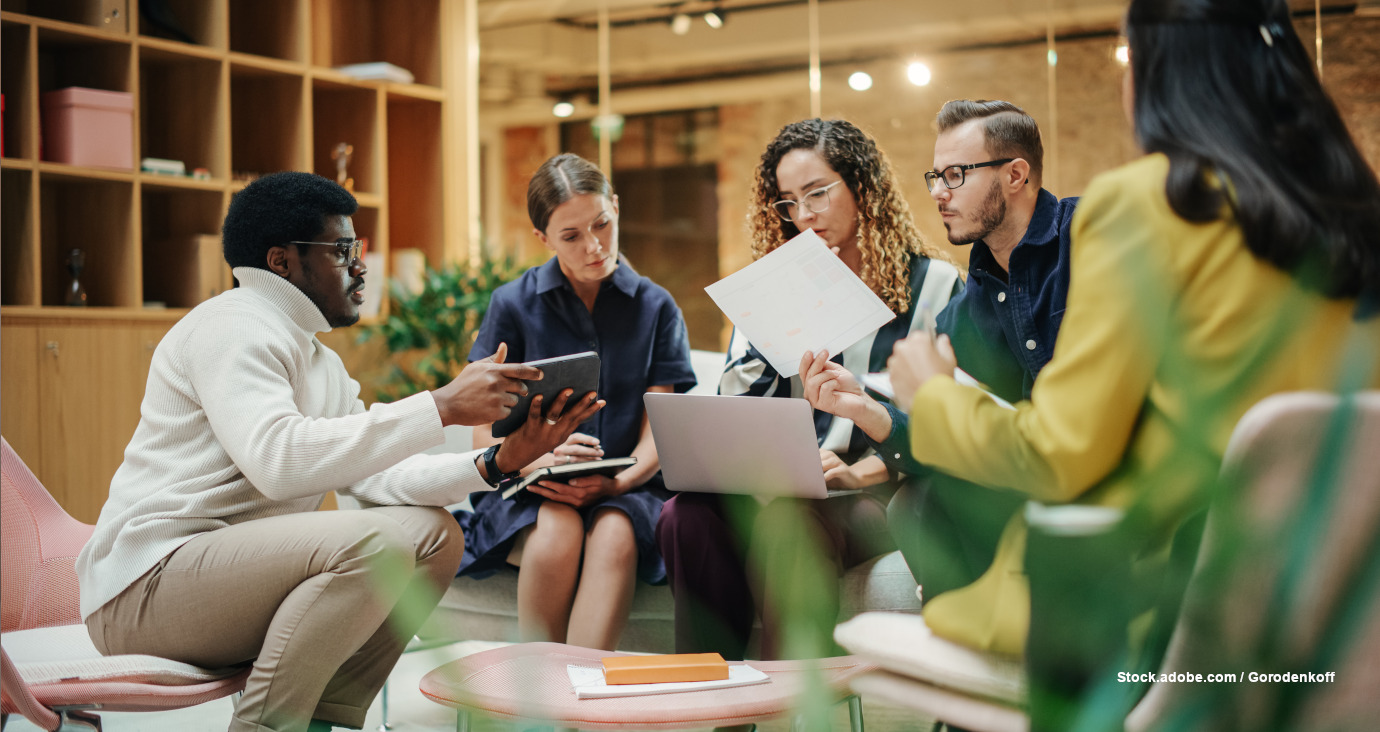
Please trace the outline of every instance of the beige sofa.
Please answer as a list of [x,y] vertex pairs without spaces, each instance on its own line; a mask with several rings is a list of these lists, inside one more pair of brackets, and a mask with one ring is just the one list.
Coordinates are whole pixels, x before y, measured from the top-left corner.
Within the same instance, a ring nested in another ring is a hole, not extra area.
[[[445,641],[473,640],[518,641],[516,611],[517,570],[505,570],[481,580],[465,577],[455,579],[418,637],[427,644]],[[914,580],[899,552],[892,552],[869,561],[849,571],[842,579],[840,622],[861,612],[878,610],[918,612],[920,607]],[[634,595],[630,618],[619,647],[629,651],[673,652],[673,603],[669,585],[651,586],[639,582]],[[700,384],[694,391],[698,393],[713,393],[724,361],[724,353],[694,351],[692,361]],[[452,451],[469,449],[468,430],[447,427],[447,445],[437,449]]]

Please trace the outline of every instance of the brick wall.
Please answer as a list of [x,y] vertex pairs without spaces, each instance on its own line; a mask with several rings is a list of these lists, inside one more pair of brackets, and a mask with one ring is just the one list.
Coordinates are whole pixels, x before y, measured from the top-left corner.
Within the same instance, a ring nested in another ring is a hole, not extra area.
[[[966,264],[968,249],[949,247],[935,208],[924,187],[923,173],[932,166],[934,116],[944,101],[955,98],[1007,99],[1025,108],[1040,123],[1046,139],[1046,187],[1061,197],[1079,195],[1094,176],[1139,155],[1121,105],[1122,66],[1114,60],[1114,37],[1059,42],[1057,72],[1057,138],[1050,112],[1046,52],[1041,44],[962,51],[926,57],[935,79],[928,87],[914,87],[905,78],[904,64],[894,61],[824,68],[823,115],[847,118],[873,135],[892,161],[922,234],[961,264]],[[720,107],[718,143],[719,271],[727,275],[750,262],[746,229],[746,211],[753,172],[763,148],[781,126],[808,116],[808,96],[794,92],[789,96]],[[1365,155],[1380,170],[1380,19],[1330,15],[1323,20],[1326,83]],[[506,189],[502,240],[506,245],[530,236],[523,200],[529,174],[553,151],[548,149],[551,135],[536,127],[508,130],[505,142]],[[846,84],[847,75],[860,69],[871,73],[875,85],[867,92],[852,91]],[[1297,29],[1311,51],[1314,25],[1310,19],[1298,22]]]

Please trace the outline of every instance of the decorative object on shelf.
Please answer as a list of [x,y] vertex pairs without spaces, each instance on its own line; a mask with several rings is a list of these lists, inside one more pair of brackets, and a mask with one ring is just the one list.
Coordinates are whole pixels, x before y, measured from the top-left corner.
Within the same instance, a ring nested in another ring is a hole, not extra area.
[[347,167],[353,154],[353,146],[345,142],[340,142],[335,148],[331,156],[336,163],[337,173],[336,182],[347,190],[353,192],[354,190],[354,183],[353,178],[347,176]]
[[372,62],[347,65],[336,68],[347,75],[360,80],[376,80],[410,84],[414,82],[415,78],[413,74],[406,69],[387,62]]
[[82,307],[88,304],[87,294],[80,279],[85,263],[84,249],[74,248],[67,253],[66,264],[71,279],[65,295],[64,305]]
[[256,171],[232,171],[232,181],[240,183],[248,183],[257,179],[261,174]]
[[126,170],[133,169],[133,97],[132,93],[79,87],[70,87],[41,94],[44,159],[65,164]]
[[156,174],[182,176],[186,174],[185,162],[178,160],[174,160],[150,157],[146,157],[141,160],[140,167],[142,171]]
[[390,281],[390,314],[384,323],[364,328],[359,341],[382,337],[392,358],[390,373],[378,381],[377,399],[391,401],[445,385],[464,367],[475,336],[496,288],[516,278],[532,264],[520,264],[510,256],[500,259],[483,261],[473,268],[463,263],[450,263],[439,269],[425,269],[422,289],[414,294],[403,288],[396,279]]
[[198,167],[193,170],[190,177],[196,180],[210,180],[212,177],[211,172],[208,168]]
[[167,0],[141,0],[138,4],[142,18],[154,30],[175,40],[195,45],[196,41],[191,35],[185,31],[172,11]]

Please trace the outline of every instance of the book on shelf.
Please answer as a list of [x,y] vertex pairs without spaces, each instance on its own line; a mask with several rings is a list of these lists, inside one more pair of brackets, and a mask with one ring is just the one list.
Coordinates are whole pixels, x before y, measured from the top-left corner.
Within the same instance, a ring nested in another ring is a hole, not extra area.
[[503,489],[501,496],[507,500],[536,482],[543,480],[551,480],[562,482],[575,478],[592,475],[613,475],[636,463],[636,457],[624,457],[556,465],[536,469],[513,484]]

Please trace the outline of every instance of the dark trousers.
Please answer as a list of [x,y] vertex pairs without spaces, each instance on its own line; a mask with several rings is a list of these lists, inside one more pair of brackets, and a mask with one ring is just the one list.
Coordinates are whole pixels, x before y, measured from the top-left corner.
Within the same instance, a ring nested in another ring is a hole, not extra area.
[[677,652],[718,652],[728,659],[744,659],[755,616],[762,618],[761,659],[829,656],[839,653],[831,635],[839,612],[838,580],[846,570],[870,558],[895,549],[886,526],[885,502],[871,494],[863,493],[820,500],[778,498],[763,506],[750,496],[679,493],[665,504],[655,531],[675,599],[675,639]]
[[1017,494],[992,490],[939,473],[910,479],[898,489],[887,509],[887,519],[890,531],[926,601],[946,592],[972,583],[991,565],[1000,536],[1010,517],[1025,504],[1026,498]]

